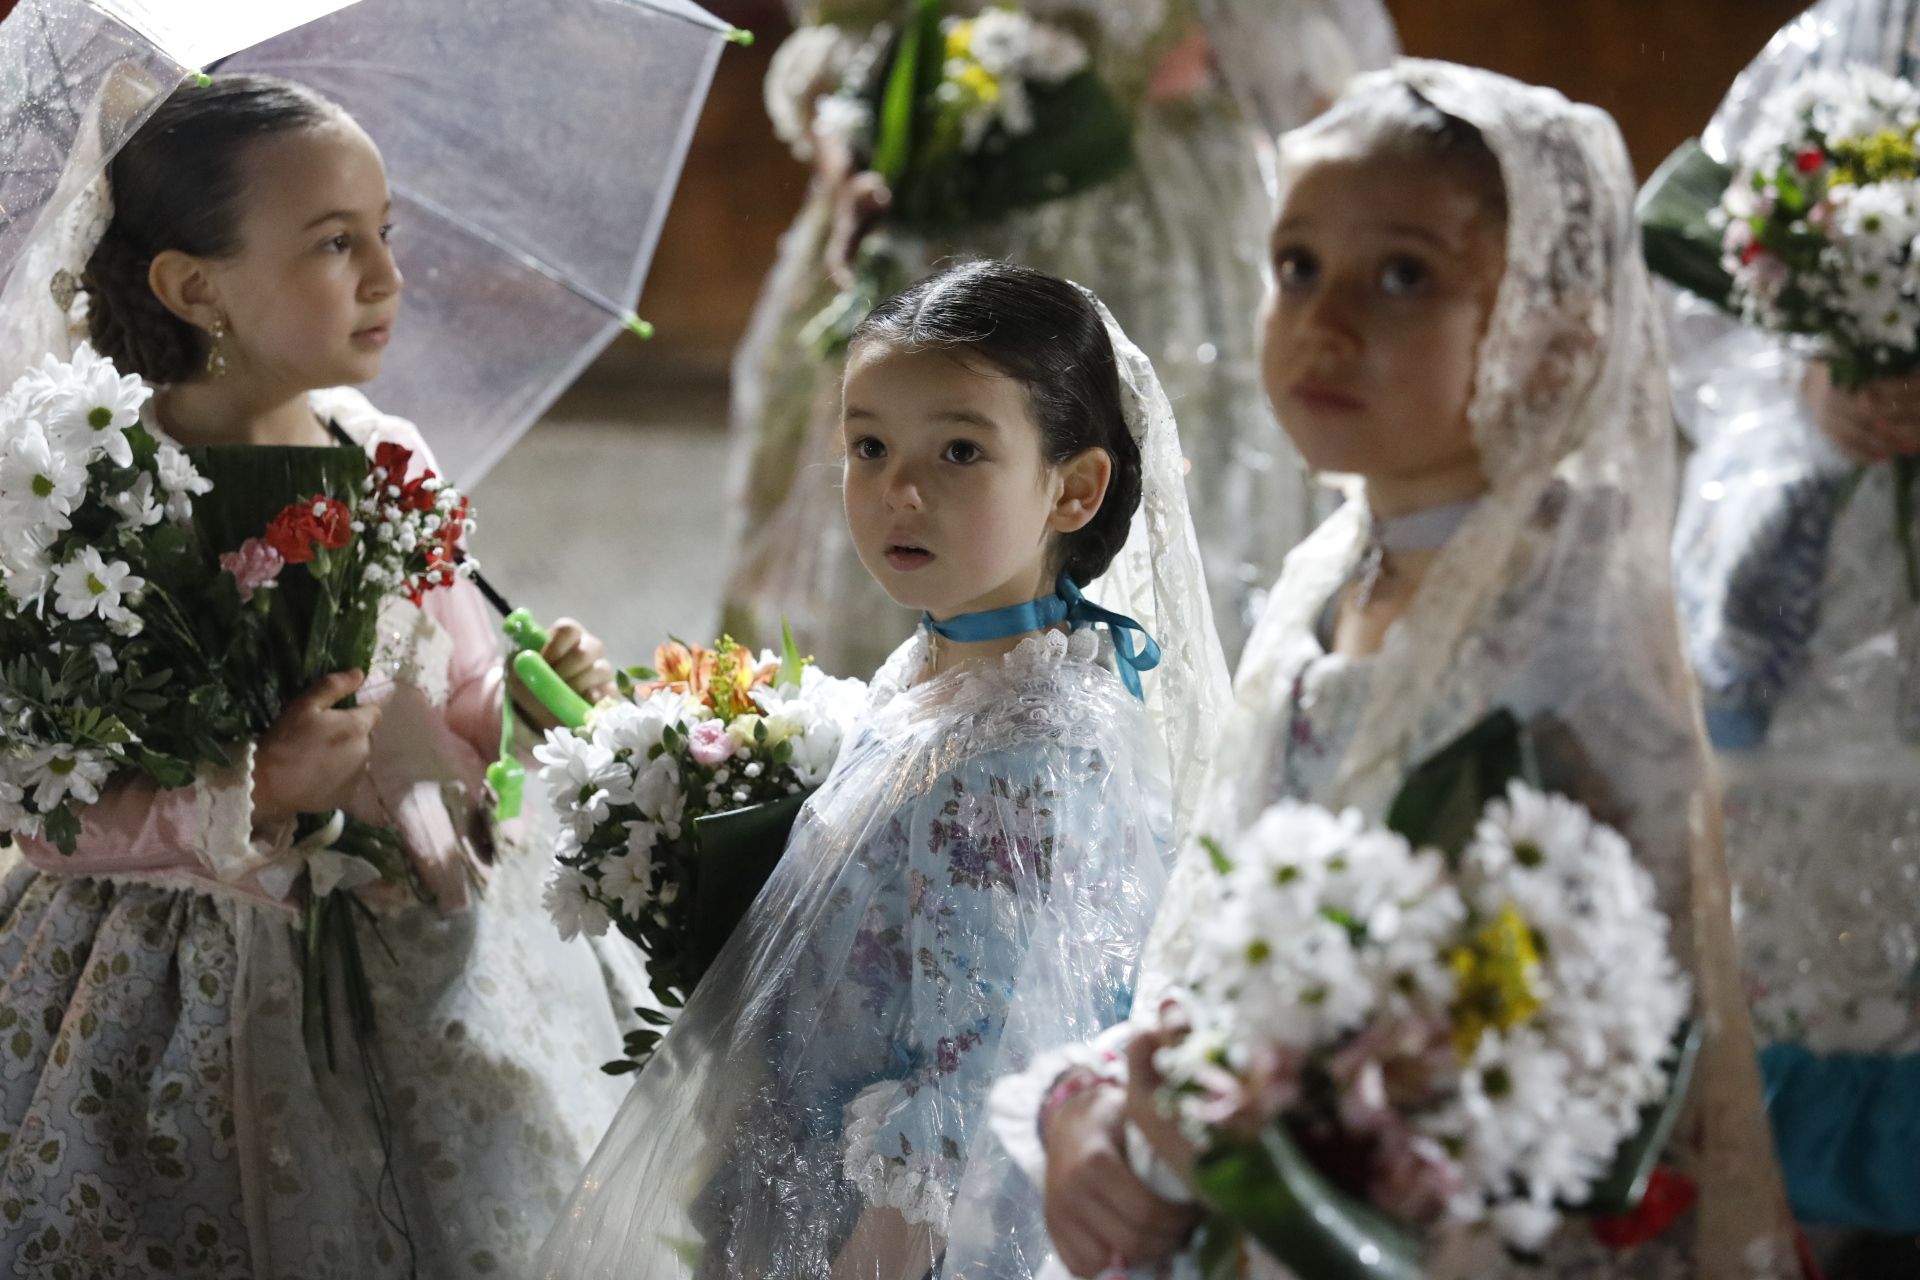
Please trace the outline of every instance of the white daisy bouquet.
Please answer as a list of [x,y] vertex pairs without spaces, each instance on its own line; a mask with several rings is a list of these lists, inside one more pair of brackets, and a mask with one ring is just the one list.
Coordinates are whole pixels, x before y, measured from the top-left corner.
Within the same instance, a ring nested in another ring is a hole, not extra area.
[[[1689,1008],[1689,987],[1670,953],[1668,923],[1626,841],[1575,803],[1514,778],[1479,810],[1468,837],[1453,851],[1313,806],[1282,802],[1227,844],[1207,843],[1220,878],[1217,908],[1175,996],[1192,1031],[1157,1056],[1170,1107],[1203,1152],[1195,1185],[1217,1212],[1204,1247],[1231,1254],[1245,1230],[1299,1274],[1325,1277],[1418,1275],[1418,1234],[1446,1220],[1489,1225],[1515,1251],[1538,1248],[1571,1207],[1627,1209],[1645,1185],[1646,1146],[1662,1142],[1672,1083],[1675,1042]],[[1461,790],[1453,783],[1414,801],[1435,833],[1458,823]]]
[[69,363],[48,358],[0,396],[0,693],[0,834],[45,837],[69,851],[79,832],[78,806],[93,802],[113,774],[136,769],[164,786],[183,785],[199,762],[224,760],[224,744],[243,734],[250,708],[217,667],[228,642],[222,612],[206,590],[210,576],[192,524],[195,500],[211,488],[182,451],[156,440],[138,425],[149,390],[83,345]]
[[1920,364],[1920,146],[1920,88],[1870,67],[1852,66],[1802,77],[1765,105],[1762,123],[1741,156],[1714,218],[1723,228],[1722,265],[1732,278],[1731,304],[1748,322],[1777,332],[1813,337],[1841,387],[1856,387],[1874,378],[1908,374]]
[[[886,228],[919,237],[941,236],[1088,190],[1126,170],[1132,163],[1131,121],[1095,73],[1088,44],[1068,26],[1038,21],[1017,7],[995,5],[970,16],[950,13],[942,0],[906,0],[897,26],[883,27],[873,48],[853,60],[839,89],[814,104],[814,131],[843,145],[860,166],[881,174],[891,193]],[[805,340],[831,348],[842,344],[875,302],[907,284],[899,251],[885,232],[864,241],[855,283],[810,322]]]
[[[700,978],[777,862],[802,801],[825,780],[867,699],[864,681],[830,678],[795,651],[789,634],[784,655],[755,654],[725,637],[712,650],[672,642],[657,649],[654,666],[621,673],[622,697],[599,704],[581,729],[553,729],[535,753],[562,827],[555,870],[546,891],[546,903],[562,936],[599,935],[614,926],[647,952],[655,993],[668,1008],[677,1006]],[[651,1032],[629,1046],[629,1070],[651,1050]]]
[[[1642,195],[1639,212],[1651,269],[1755,325],[1804,343],[1827,365],[1835,386],[1854,391],[1878,379],[1910,376],[1920,368],[1920,87],[1871,67],[1852,65],[1799,78],[1762,103],[1759,122],[1731,171],[1690,141],[1668,158]],[[1897,500],[1893,534],[1902,552],[1908,596],[1920,602],[1920,556],[1909,520],[1914,487],[1920,480],[1920,458],[1900,453],[1891,459]]]

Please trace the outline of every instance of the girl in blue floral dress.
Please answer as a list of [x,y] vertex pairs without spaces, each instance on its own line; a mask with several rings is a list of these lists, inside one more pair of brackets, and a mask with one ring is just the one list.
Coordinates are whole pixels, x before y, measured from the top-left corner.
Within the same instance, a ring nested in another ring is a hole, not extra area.
[[[1090,1032],[1128,1010],[1135,964],[1162,887],[1176,804],[1206,754],[1199,733],[1226,688],[1182,491],[1170,412],[1146,362],[1077,286],[1021,268],[985,261],[951,269],[878,308],[857,336],[844,390],[848,529],[875,579],[927,620],[878,674],[867,717],[792,832],[783,861],[648,1068],[589,1168],[542,1260],[544,1276],[917,1279],[940,1270],[951,1207],[994,1200],[998,1187],[966,1186],[991,1080],[1053,1046]],[[1009,1203],[1006,1238],[1044,1256],[1038,1202]],[[1088,593],[1140,616],[1142,624],[1092,605],[1077,584],[1099,579]]]

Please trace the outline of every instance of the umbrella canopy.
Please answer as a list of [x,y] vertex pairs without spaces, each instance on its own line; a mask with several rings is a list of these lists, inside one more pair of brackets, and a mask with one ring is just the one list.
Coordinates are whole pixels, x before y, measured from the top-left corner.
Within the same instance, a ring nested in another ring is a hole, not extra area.
[[50,311],[48,281],[64,263],[61,226],[106,163],[165,95],[206,68],[278,75],[305,83],[348,109],[385,154],[395,202],[396,255],[407,280],[405,305],[380,379],[368,390],[380,407],[417,421],[455,483],[471,487],[622,328],[645,328],[633,312],[711,75],[732,28],[686,0],[24,0],[0,27],[0,339],[0,373],[38,354],[34,318]]

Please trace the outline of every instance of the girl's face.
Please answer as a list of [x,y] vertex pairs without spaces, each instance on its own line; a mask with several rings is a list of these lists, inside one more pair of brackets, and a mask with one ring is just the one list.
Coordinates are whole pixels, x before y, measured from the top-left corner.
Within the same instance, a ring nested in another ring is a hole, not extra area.
[[1442,163],[1353,153],[1350,148],[1318,143],[1298,160],[1270,241],[1274,282],[1263,313],[1263,369],[1267,393],[1280,421],[1312,468],[1367,477],[1370,489],[1479,470],[1467,410],[1474,384],[1476,356],[1504,267],[1504,228],[1465,178]]
[[242,159],[245,188],[239,220],[240,252],[228,259],[204,261],[212,300],[229,328],[222,344],[231,378],[272,389],[295,392],[370,381],[378,375],[399,306],[402,281],[388,244],[391,201],[380,153],[358,125],[343,116],[319,126],[269,138]]
[[844,383],[845,505],[850,531],[863,564],[896,602],[942,618],[1029,601],[1052,590],[1048,546],[1052,535],[1077,530],[1095,515],[1104,493],[1111,463],[1104,450],[1090,449],[1059,466],[1048,465],[1025,386],[964,352],[935,349],[904,351],[871,342],[855,348]]

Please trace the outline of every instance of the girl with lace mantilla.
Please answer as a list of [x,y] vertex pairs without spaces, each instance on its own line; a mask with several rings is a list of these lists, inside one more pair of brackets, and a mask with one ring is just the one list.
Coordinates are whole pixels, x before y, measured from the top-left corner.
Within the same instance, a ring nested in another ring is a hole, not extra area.
[[[845,390],[847,524],[865,563],[894,599],[925,612],[925,624],[882,668],[866,717],[799,818],[780,864],[638,1082],[542,1258],[543,1277],[917,1280],[936,1272],[956,1207],[1006,1198],[971,1172],[991,1079],[1126,1013],[1136,961],[1163,884],[1175,804],[1207,754],[1202,732],[1226,689],[1179,479],[1180,453],[1167,404],[1145,360],[1078,287],[1010,264],[976,263],[947,271],[879,306],[855,334]],[[1031,1252],[1044,1235],[1035,1202],[1006,1200],[1008,1241]],[[997,1275],[1028,1275],[1016,1259]]]
[[[1272,204],[1263,141],[1305,120],[1332,98],[1355,70],[1382,66],[1396,51],[1391,22],[1378,0],[1029,0],[1015,7],[1082,40],[1102,84],[1134,122],[1132,167],[1099,186],[926,245],[907,246],[909,279],[952,254],[1008,259],[1081,282],[1099,294],[1152,361],[1180,412],[1197,524],[1218,628],[1231,656],[1237,653],[1284,553],[1311,529],[1328,505],[1261,400],[1254,343],[1239,318],[1254,311],[1263,284],[1258,244]],[[844,628],[847,616],[906,619],[864,572],[840,522],[835,487],[841,361],[824,357],[800,335],[836,292],[833,261],[847,256],[850,224],[870,202],[875,174],[849,174],[849,160],[816,123],[816,106],[850,71],[882,57],[904,6],[894,0],[788,0],[798,30],[779,49],[765,87],[774,128],[817,173],[807,201],[784,241],[734,369],[733,427],[741,540],[726,591],[727,623],[735,635],[776,636],[783,616],[827,668],[862,675],[884,658],[892,627]],[[984,0],[958,0],[944,9],[964,17],[991,7]]]
[[[1433,1276],[1786,1276],[1793,1266],[1732,959],[1724,868],[1688,824],[1706,794],[1700,738],[1666,582],[1666,400],[1661,345],[1631,218],[1632,174],[1615,124],[1602,112],[1483,71],[1406,61],[1358,82],[1325,117],[1283,139],[1284,197],[1272,241],[1276,285],[1265,317],[1267,386],[1286,428],[1313,464],[1360,477],[1351,500],[1291,556],[1238,672],[1236,702],[1193,829],[1229,837],[1282,797],[1358,811],[1378,823],[1411,769],[1501,707],[1531,727],[1545,781],[1626,834],[1654,880],[1710,1038],[1686,1143],[1670,1154],[1701,1187],[1700,1213],[1640,1247],[1615,1253],[1570,1217],[1531,1266],[1505,1254],[1489,1232],[1446,1229],[1428,1244]],[[1164,1230],[1137,1227],[1181,1197],[1174,1174],[1193,1154],[1156,1108],[1151,1054],[1162,1033],[1126,1026],[996,1087],[994,1128],[1045,1195],[1061,1262],[1081,1276],[1122,1258],[1147,1273],[1167,1252]],[[1184,969],[1213,878],[1198,851],[1178,866],[1149,950],[1136,1004],[1150,1029],[1163,984]],[[1165,1203],[1131,1170],[1127,1131],[1164,1154],[1153,1185],[1174,1192]],[[1255,1250],[1247,1275],[1284,1274]]]
[[[0,1005],[8,1028],[0,1059],[0,1274],[202,1278],[520,1275],[618,1103],[619,1087],[592,1069],[619,1049],[618,1005],[591,950],[555,939],[538,902],[538,862],[493,826],[482,772],[500,742],[504,672],[486,604],[464,579],[414,605],[396,597],[382,608],[376,672],[331,674],[298,699],[264,736],[177,791],[123,781],[87,810],[73,855],[34,840],[0,853]],[[420,435],[347,386],[376,376],[402,284],[386,242],[387,180],[374,144],[339,108],[287,82],[235,76],[175,92],[114,158],[106,176],[117,212],[70,234],[96,349],[159,387],[145,426],[182,444],[331,445],[328,424],[364,447],[395,440],[432,465]],[[294,814],[342,809],[397,830],[434,903],[368,901],[388,953],[368,939],[366,962],[377,1026],[366,1058],[342,1051],[335,1066],[303,1029],[303,947],[287,886],[303,871],[303,850],[288,847]],[[574,629],[558,664],[588,693],[607,681],[597,643]]]
[[[1687,469],[1674,548],[1676,582],[1691,655],[1705,688],[1708,722],[1727,784],[1728,853],[1738,896],[1741,949],[1778,1144],[1795,1212],[1809,1223],[1916,1236],[1920,1220],[1920,882],[1920,605],[1902,556],[1895,459],[1920,453],[1920,400],[1911,381],[1883,380],[1854,395],[1833,388],[1822,363],[1692,297],[1672,291],[1673,372],[1679,421],[1697,447]],[[1823,0],[1782,30],[1732,87],[1701,140],[1715,158],[1736,162],[1772,97],[1803,76],[1861,64],[1913,80],[1920,72],[1920,5],[1908,0]],[[1888,1246],[1911,1265],[1912,1242]]]

